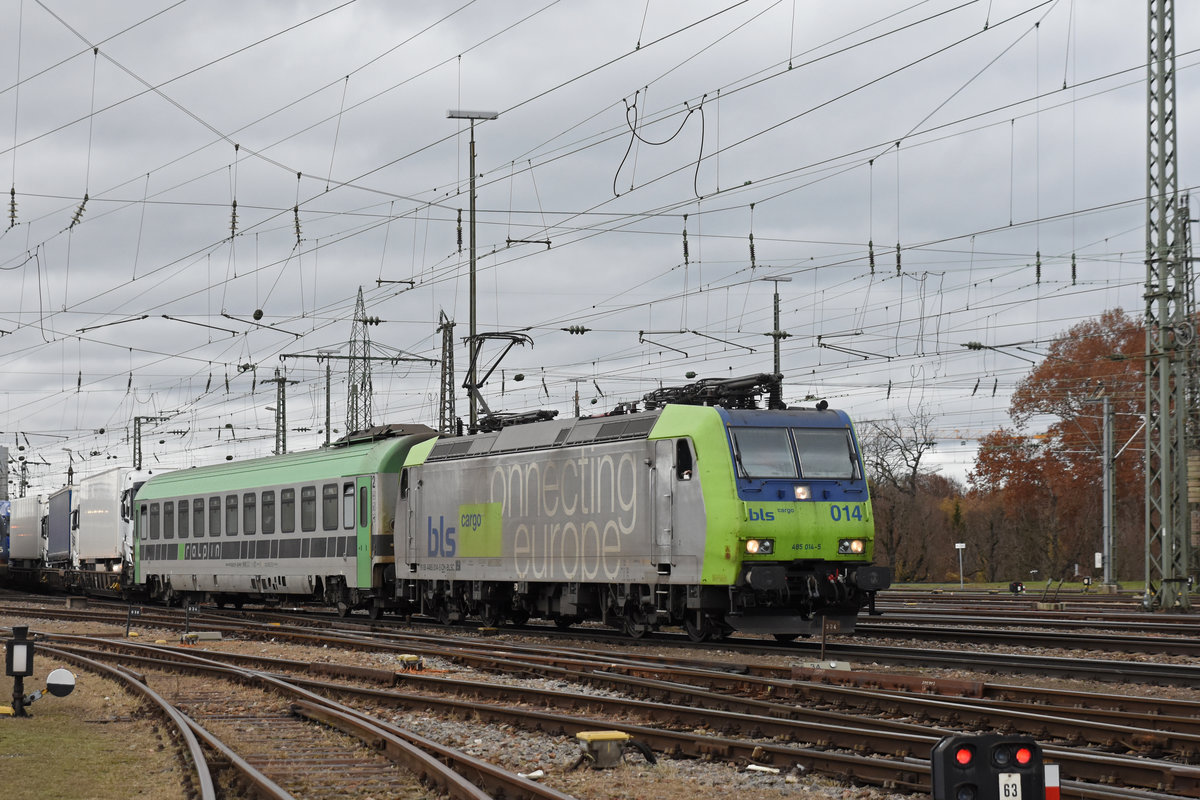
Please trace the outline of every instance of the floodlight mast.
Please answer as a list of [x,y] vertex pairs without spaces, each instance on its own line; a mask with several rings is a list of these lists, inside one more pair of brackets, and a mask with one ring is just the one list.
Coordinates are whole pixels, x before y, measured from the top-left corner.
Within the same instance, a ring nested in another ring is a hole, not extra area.
[[495,120],[498,116],[498,112],[490,111],[452,109],[447,112],[447,117],[453,119],[466,119],[470,121],[470,133],[469,156],[470,167],[469,188],[469,299],[468,374],[464,385],[468,392],[469,406],[469,430],[473,433],[477,431],[478,424],[476,365],[478,344],[477,333],[476,254],[476,192],[474,124],[476,120]]

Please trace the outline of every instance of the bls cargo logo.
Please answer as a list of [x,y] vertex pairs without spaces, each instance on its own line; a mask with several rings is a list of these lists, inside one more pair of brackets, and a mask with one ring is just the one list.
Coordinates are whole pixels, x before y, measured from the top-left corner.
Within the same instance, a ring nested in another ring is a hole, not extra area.
[[774,512],[763,509],[748,508],[749,521],[772,521],[776,518]]
[[444,516],[439,516],[436,528],[431,517],[427,517],[427,553],[429,557],[452,557],[456,555],[457,547],[457,529],[454,525],[446,526]]

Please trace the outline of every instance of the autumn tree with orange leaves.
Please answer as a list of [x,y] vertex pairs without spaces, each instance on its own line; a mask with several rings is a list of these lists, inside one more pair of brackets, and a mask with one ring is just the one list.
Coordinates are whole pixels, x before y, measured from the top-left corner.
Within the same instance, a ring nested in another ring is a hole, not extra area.
[[[1118,308],[1074,326],[1052,343],[1045,358],[1019,383],[1009,405],[1015,428],[996,430],[982,440],[978,457],[969,479],[972,491],[967,499],[966,524],[981,548],[995,554],[995,571],[1018,576],[1035,569],[1048,578],[1072,577],[1076,568],[1083,574],[1093,574],[1093,554],[1100,549],[1102,518],[1102,397],[1108,397],[1114,413],[1114,439],[1117,448],[1131,443],[1115,461],[1117,574],[1134,575],[1140,563],[1143,497],[1142,446],[1136,437],[1141,421],[1145,341],[1143,324]],[[1004,524],[996,525],[997,508],[1002,511]],[[1045,433],[1029,434],[1045,425]]]

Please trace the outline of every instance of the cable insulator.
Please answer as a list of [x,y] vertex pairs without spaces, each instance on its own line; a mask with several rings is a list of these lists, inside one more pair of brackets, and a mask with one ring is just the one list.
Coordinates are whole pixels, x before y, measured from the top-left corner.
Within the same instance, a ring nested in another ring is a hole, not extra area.
[[897,242],[896,247],[896,275],[900,276],[902,272],[901,251],[901,247],[899,242]]
[[298,205],[293,207],[294,217],[294,228],[297,246],[301,243],[301,228],[298,213]]
[[462,254],[463,242],[462,215],[462,209],[460,208],[457,215],[457,249],[459,254]]
[[68,228],[68,230],[72,229],[80,222],[89,198],[88,194],[86,192],[80,205],[77,209]]
[[1035,258],[1035,281],[1037,285],[1040,285],[1042,273],[1042,267],[1040,255],[1040,250],[1037,250]]
[[756,266],[756,258],[753,232],[749,233],[749,247],[751,268],[754,269]]
[[1076,283],[1077,274],[1076,263],[1076,256],[1073,252],[1071,259],[1071,280],[1073,287]]
[[231,215],[231,237],[236,236],[237,228],[237,203],[235,198],[232,202]]
[[17,203],[15,197],[15,184],[10,191],[10,201],[9,208],[10,228],[16,226],[17,212]]
[[682,234],[682,238],[683,256],[685,265],[690,264],[686,224],[687,214],[684,217],[684,226]]
[[875,255],[873,247],[873,240],[868,242],[869,254],[868,252],[869,258],[870,274],[873,275],[875,274]]

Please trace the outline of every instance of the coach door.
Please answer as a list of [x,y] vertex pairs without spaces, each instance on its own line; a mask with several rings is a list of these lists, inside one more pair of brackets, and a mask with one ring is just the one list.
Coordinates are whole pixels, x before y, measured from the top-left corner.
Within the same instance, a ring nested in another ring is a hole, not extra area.
[[651,489],[653,500],[653,546],[652,561],[659,574],[665,575],[670,573],[672,538],[674,526],[674,470],[675,442],[671,440],[656,440],[651,443],[653,447],[653,466],[651,470]]
[[372,552],[372,540],[374,512],[373,500],[374,476],[358,476],[357,481],[357,516],[356,530],[357,552],[357,586],[364,588],[371,586]]

